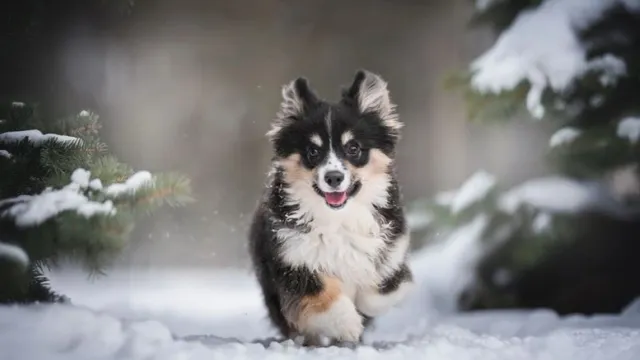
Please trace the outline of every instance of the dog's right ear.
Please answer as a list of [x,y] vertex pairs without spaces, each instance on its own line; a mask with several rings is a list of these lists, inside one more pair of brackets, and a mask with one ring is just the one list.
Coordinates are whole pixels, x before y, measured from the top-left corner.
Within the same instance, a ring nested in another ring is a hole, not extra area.
[[364,69],[360,69],[356,73],[351,86],[342,90],[342,101],[353,106],[362,114],[371,113],[376,115],[381,119],[383,124],[396,136],[399,136],[399,132],[403,125],[399,120],[395,111],[396,105],[392,103],[386,81],[378,75]]
[[282,87],[282,101],[278,112],[276,118],[273,122],[271,128],[267,133],[269,139],[273,140],[284,127],[292,122],[301,120],[307,112],[318,104],[319,100],[315,93],[310,87],[307,79],[303,77],[299,77]]

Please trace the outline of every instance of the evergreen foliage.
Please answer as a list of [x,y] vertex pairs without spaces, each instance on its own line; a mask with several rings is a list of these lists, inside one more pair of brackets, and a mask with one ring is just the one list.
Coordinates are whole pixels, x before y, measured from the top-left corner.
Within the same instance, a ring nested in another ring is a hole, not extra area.
[[[89,273],[102,273],[104,269],[127,245],[131,233],[137,220],[165,206],[183,206],[191,201],[189,179],[179,174],[171,173],[152,174],[144,171],[136,172],[108,152],[107,146],[99,137],[100,124],[98,115],[87,111],[66,118],[50,121],[40,115],[38,107],[13,102],[3,113],[7,115],[0,123],[0,233],[0,243],[17,251],[0,252],[0,265],[2,276],[0,284],[0,302],[58,301],[61,297],[49,290],[42,270],[65,260],[80,262]],[[21,249],[28,258],[28,262],[15,254]]]
[[[476,279],[460,298],[460,309],[508,307],[551,307],[560,312],[616,311],[640,294],[640,287],[630,284],[620,285],[620,280],[629,272],[638,271],[637,261],[626,256],[625,252],[635,252],[640,221],[640,104],[637,98],[640,91],[640,1],[613,1],[594,20],[571,22],[579,49],[565,49],[584,52],[584,69],[575,73],[566,86],[554,86],[553,74],[541,61],[564,61],[550,52],[538,58],[518,58],[521,52],[512,57],[504,56],[486,66],[514,69],[515,78],[525,66],[527,76],[512,86],[498,86],[482,89],[474,81],[481,65],[476,62],[465,72],[449,79],[448,87],[461,91],[468,105],[468,116],[471,121],[496,124],[517,120],[553,123],[557,131],[551,136],[549,148],[541,152],[557,176],[526,189],[502,189],[497,183],[462,211],[452,211],[451,201],[473,186],[471,179],[457,192],[415,205],[428,220],[428,239],[432,241],[482,216],[487,222],[478,239],[483,248],[476,260]],[[498,35],[494,47],[499,46],[504,35],[515,30],[517,22],[546,6],[544,11],[558,11],[569,2],[582,6],[579,1],[567,0],[477,0],[472,26],[490,26]],[[523,40],[532,40],[531,47],[542,44],[543,50],[556,51],[562,47],[552,48],[555,38],[534,39],[541,34],[526,33]],[[600,286],[601,298],[587,300],[584,294],[590,286]],[[523,200],[505,208],[505,200],[517,193]],[[549,20],[549,27],[574,14]],[[556,281],[544,280],[542,275],[557,277]],[[563,278],[553,271],[570,273]],[[597,2],[583,2],[587,8]],[[525,42],[520,47],[529,51]]]

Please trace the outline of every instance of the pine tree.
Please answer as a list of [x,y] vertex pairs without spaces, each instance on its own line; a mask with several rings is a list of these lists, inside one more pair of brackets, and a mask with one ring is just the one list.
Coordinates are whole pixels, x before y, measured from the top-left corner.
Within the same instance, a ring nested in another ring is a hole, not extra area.
[[106,145],[99,137],[100,124],[98,115],[86,110],[69,117],[52,121],[41,116],[37,107],[15,102],[3,110],[6,115],[0,122],[0,284],[0,303],[44,301],[59,301],[64,298],[49,288],[43,270],[64,261],[79,262],[89,273],[103,273],[106,266],[126,247],[136,220],[164,206],[183,206],[191,201],[189,179],[177,173],[152,174],[146,171],[135,171],[109,153]]
[[640,102],[637,97],[640,90],[640,0],[587,1],[581,0],[477,0],[473,26],[489,25],[498,35],[494,44],[472,63],[468,71],[451,80],[450,85],[462,91],[468,105],[468,117],[472,121],[494,124],[506,121],[539,121],[553,124],[557,130],[550,136],[549,147],[543,154],[555,176],[530,180],[511,189],[506,189],[490,174],[479,170],[458,190],[415,205],[414,212],[422,213],[431,242],[473,221],[479,221],[481,230],[468,235],[477,238],[475,277],[460,297],[460,309],[507,307],[549,307],[561,312],[615,311],[640,294],[640,287],[621,280],[627,272],[640,270],[637,259],[625,255],[639,251],[640,215]]

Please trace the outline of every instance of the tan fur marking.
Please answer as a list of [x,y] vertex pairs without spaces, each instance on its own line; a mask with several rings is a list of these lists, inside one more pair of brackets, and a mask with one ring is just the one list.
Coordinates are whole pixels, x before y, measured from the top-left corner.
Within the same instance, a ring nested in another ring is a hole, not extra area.
[[298,323],[303,323],[312,316],[327,311],[342,293],[342,282],[334,277],[322,276],[323,290],[317,295],[303,297],[300,301],[300,312],[298,318]]
[[342,145],[345,145],[354,137],[352,132],[350,131],[345,131],[347,132],[343,133],[341,137]]
[[370,149],[369,161],[363,168],[358,168],[348,163],[347,164],[350,171],[355,174],[362,180],[367,180],[380,175],[387,176],[387,171],[393,159],[390,158],[381,151],[377,149]]
[[314,134],[310,137],[310,141],[316,145],[318,146],[322,146],[323,143],[321,138],[318,134]]
[[282,166],[285,171],[285,180],[290,184],[301,181],[306,182],[311,182],[313,178],[313,172],[305,168],[301,163],[301,155],[296,153],[291,155],[284,159],[279,160],[278,163]]
[[392,160],[380,150],[376,149],[372,149],[370,152],[370,156],[369,163],[366,167],[372,174],[377,174],[386,173],[390,164],[391,164]]

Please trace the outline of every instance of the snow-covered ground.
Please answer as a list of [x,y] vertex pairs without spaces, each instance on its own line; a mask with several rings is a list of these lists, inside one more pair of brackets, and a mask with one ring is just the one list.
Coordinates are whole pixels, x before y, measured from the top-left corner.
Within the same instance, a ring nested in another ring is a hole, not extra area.
[[[0,306],[0,360],[183,359],[328,359],[386,359],[419,360],[504,359],[613,360],[640,359],[640,300],[631,305],[622,315],[593,317],[575,316],[560,318],[548,310],[526,311],[495,311],[461,314],[454,311],[458,294],[472,279],[473,269],[486,250],[481,239],[489,220],[486,214],[480,214],[439,241],[412,255],[411,264],[418,285],[415,292],[400,306],[379,319],[360,347],[303,348],[291,342],[279,343],[265,340],[277,336],[268,323],[260,292],[249,270],[208,271],[158,269],[121,270],[109,271],[108,276],[90,280],[83,272],[68,268],[50,274],[54,290],[71,297],[73,305]],[[561,178],[543,178],[529,181],[504,193],[499,200],[503,208],[512,210],[523,202],[543,210],[546,217],[555,212],[569,212],[591,207],[612,211],[598,187]],[[439,202],[463,209],[485,197],[495,184],[492,175],[481,171],[473,176],[459,189],[440,196]],[[413,229],[429,225],[430,218],[416,211],[409,219]],[[12,255],[15,249],[0,249],[0,255]],[[540,228],[550,220],[542,218]]]
[[258,289],[250,273],[237,271],[117,271],[91,282],[80,272],[68,270],[51,274],[56,289],[72,298],[74,305],[49,305],[0,307],[0,360],[170,359],[341,359],[436,359],[440,360],[479,359],[554,359],[563,360],[612,359],[619,360],[640,358],[640,303],[632,306],[622,316],[572,317],[561,319],[549,311],[497,311],[457,315],[453,309],[454,297],[467,280],[465,262],[473,262],[474,255],[460,256],[473,248],[472,234],[481,225],[472,223],[446,242],[414,255],[413,264],[420,287],[403,305],[382,318],[366,337],[364,345],[355,349],[335,348],[304,349],[292,343],[259,344],[247,342],[276,335],[268,326]]

